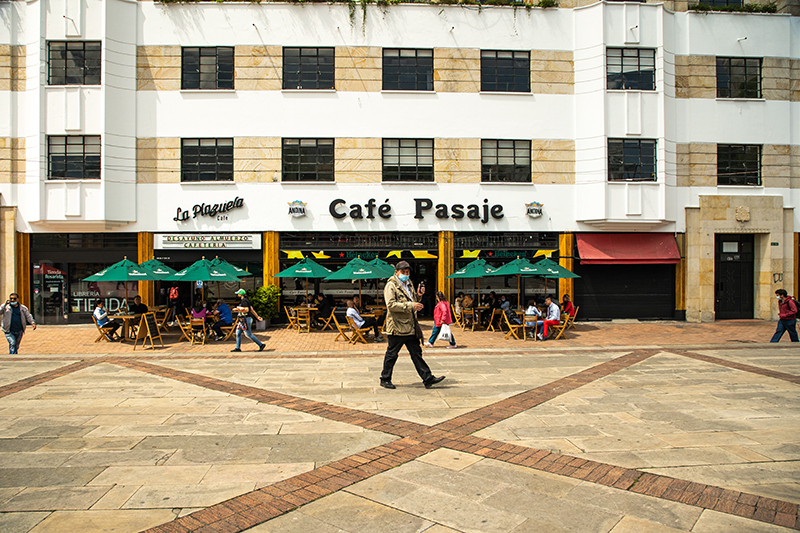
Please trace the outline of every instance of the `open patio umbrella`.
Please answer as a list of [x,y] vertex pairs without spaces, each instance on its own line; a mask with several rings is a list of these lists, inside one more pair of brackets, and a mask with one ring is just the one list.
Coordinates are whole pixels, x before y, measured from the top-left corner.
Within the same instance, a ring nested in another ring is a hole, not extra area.
[[309,258],[305,258],[294,265],[276,274],[275,277],[289,277],[306,278],[306,301],[308,301],[308,278],[324,278],[331,274],[331,271]]
[[[388,278],[394,275],[395,270],[394,266],[381,259],[377,257],[369,262],[370,264],[375,266],[378,271],[382,274],[381,278]],[[380,299],[380,295],[379,288],[380,284],[379,281],[376,281],[376,303],[379,303]]]
[[[376,266],[359,258],[354,258],[338,270],[325,278],[326,281],[339,280],[358,280],[359,284],[359,299],[361,296],[361,280],[368,279],[379,279],[385,277],[385,267]],[[392,274],[395,272],[392,268]]]
[[[448,276],[447,279],[472,278],[478,280],[481,278],[492,274],[496,269],[488,264],[482,259],[476,259]],[[480,305],[480,282],[477,280],[478,294],[478,305]]]
[[176,273],[177,271],[171,268],[160,261],[155,259],[153,259],[139,264],[139,266],[148,270],[154,275],[156,280],[163,280]]
[[167,278],[168,281],[200,281],[204,282],[213,281],[241,281],[238,277],[213,265],[211,261],[207,260],[203,257],[188,267],[180,271]]
[[[217,256],[210,263],[218,268],[238,277],[248,277],[253,275],[253,274],[245,270],[230,263],[224,259]],[[218,290],[217,291],[217,298],[221,297],[221,289],[220,287],[221,281],[217,281]]]
[[121,281],[125,283],[125,308],[128,309],[128,290],[127,281],[151,281],[160,279],[152,273],[150,269],[141,267],[137,264],[129,260],[125,257],[124,259],[110,266],[103,270],[84,279],[83,281],[104,281],[119,282]]
[[536,266],[527,259],[518,257],[516,259],[498,268],[493,272],[486,275],[491,276],[507,276],[516,275],[518,284],[517,297],[517,302],[518,306],[522,307],[522,303],[520,297],[520,277],[524,275],[527,276],[540,275]]
[[548,258],[544,258],[533,265],[538,271],[535,275],[545,278],[545,294],[547,291],[547,284],[546,279],[575,278],[580,278],[580,276],[570,271],[569,270]]

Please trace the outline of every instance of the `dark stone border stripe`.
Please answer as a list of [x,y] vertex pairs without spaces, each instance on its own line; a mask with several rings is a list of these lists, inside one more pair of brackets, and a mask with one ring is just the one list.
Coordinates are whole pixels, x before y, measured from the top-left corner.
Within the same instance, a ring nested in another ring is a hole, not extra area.
[[29,377],[7,385],[0,386],[0,398],[5,397],[14,393],[39,385],[43,383],[101,363],[106,362],[106,358],[98,358],[96,359],[79,361],[75,363],[61,367]]
[[675,350],[670,352],[685,357],[710,363],[734,369],[774,378],[797,384],[800,384],[800,376],[795,375],[737,362],[731,361],[717,357],[700,354],[694,352],[682,350]]

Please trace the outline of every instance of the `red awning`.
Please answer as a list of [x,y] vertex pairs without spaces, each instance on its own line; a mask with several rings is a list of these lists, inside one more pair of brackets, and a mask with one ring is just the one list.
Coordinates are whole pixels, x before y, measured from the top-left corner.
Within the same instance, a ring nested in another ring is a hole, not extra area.
[[622,234],[576,234],[581,264],[673,264],[680,262],[680,255],[675,238],[672,234],[660,233],[644,233]]

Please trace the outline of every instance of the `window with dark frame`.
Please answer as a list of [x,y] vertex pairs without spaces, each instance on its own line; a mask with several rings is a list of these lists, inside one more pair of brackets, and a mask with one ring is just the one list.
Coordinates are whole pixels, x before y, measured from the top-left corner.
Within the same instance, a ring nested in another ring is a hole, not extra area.
[[717,177],[718,185],[742,185],[757,186],[761,185],[761,145],[727,145],[717,144]]
[[761,74],[762,58],[729,57],[716,57],[716,74],[717,98],[761,98]]
[[531,140],[492,140],[482,139],[481,144],[481,155],[482,163],[481,182],[531,182]]
[[284,138],[282,144],[282,181],[334,181],[334,139],[314,139]]
[[181,142],[181,182],[216,181],[233,181],[233,138],[183,138]]
[[182,47],[182,89],[187,90],[234,90],[234,47]]
[[433,91],[433,49],[390,49],[383,49],[382,90]]
[[651,91],[655,90],[655,50],[649,49],[627,48],[608,48],[606,54],[607,82],[607,89],[614,90],[640,90]]
[[608,181],[657,181],[656,170],[656,140],[612,139],[608,139]]
[[481,91],[490,92],[530,92],[530,51],[503,51],[481,50]]
[[47,178],[51,180],[66,179],[101,179],[101,136],[86,136],[76,135],[74,136],[47,136],[48,164]]
[[283,52],[283,89],[318,90],[330,90],[335,89],[335,53],[334,48],[294,47],[284,47]]
[[736,6],[743,6],[743,0],[704,0],[699,3],[707,5],[711,7]]
[[48,85],[101,85],[101,65],[102,53],[100,41],[48,41]]
[[383,170],[382,181],[411,181],[430,182],[434,181],[433,154],[433,139],[383,139]]

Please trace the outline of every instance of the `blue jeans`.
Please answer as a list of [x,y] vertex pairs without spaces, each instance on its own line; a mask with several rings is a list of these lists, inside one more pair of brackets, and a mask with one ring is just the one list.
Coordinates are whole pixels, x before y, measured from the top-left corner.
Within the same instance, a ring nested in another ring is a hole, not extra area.
[[[441,326],[435,326],[432,331],[431,337],[430,338],[428,342],[430,344],[434,344],[437,338],[439,333],[441,330]],[[451,332],[450,345],[456,345],[452,331],[451,327]]]
[[237,324],[236,335],[236,349],[240,349],[242,332],[243,333],[260,347],[264,345],[251,333],[252,317],[247,317],[245,321],[246,329],[241,329]]
[[17,354],[20,343],[23,335],[22,331],[18,332],[4,332],[9,345],[9,354]]
[[796,330],[796,325],[797,319],[792,319],[786,320],[780,319],[777,324],[777,329],[770,342],[775,343],[779,342],[784,332],[788,331],[791,342],[798,342],[798,334]]

